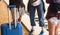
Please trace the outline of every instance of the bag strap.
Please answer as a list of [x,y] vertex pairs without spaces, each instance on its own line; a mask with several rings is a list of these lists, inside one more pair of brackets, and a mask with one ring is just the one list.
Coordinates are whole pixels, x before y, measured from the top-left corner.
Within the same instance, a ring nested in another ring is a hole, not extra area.
[[9,16],[10,18],[10,10],[9,12],[10,8],[14,8],[14,14],[15,18],[13,19],[15,19],[14,26],[16,29],[16,5],[9,5],[8,8],[9,13],[8,11],[8,17],[9,25],[9,29],[11,29],[11,24]]

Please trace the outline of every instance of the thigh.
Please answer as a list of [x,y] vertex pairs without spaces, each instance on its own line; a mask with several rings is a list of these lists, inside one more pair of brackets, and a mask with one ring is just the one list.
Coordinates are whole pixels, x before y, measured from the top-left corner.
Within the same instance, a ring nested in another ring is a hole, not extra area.
[[32,6],[31,5],[29,12],[30,10],[29,15],[30,13],[30,18],[33,19],[34,19],[35,15],[35,10],[36,8]]
[[40,12],[38,11],[43,12],[44,12],[43,7],[43,3],[42,3],[38,6],[37,7],[37,11]]
[[38,6],[37,7],[38,16],[43,17],[44,17],[44,15],[43,4],[42,3]]
[[54,29],[52,28],[56,26],[48,20],[48,26],[49,30],[50,30]]
[[19,16],[20,16],[24,15],[25,11],[23,6],[22,9],[20,6],[18,13],[19,11]]
[[12,19],[13,18],[14,20],[14,8],[11,8]]
[[58,23],[56,27],[59,28],[60,28],[60,20],[58,20]]
[[59,32],[60,24],[60,20],[58,20],[58,23],[55,29],[55,35],[56,35],[60,34],[57,32]]
[[49,21],[48,20],[48,25],[49,35],[54,35],[55,33],[55,28],[56,26]]

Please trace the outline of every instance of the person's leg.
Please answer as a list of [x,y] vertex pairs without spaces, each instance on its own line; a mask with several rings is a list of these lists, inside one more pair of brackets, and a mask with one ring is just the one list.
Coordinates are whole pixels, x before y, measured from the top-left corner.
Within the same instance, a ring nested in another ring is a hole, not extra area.
[[48,20],[48,25],[49,35],[55,35],[55,28],[56,26],[49,21]]
[[18,21],[19,17],[19,12],[17,7],[16,9],[16,21]]
[[[35,14],[35,8],[33,7],[31,7],[30,10],[29,14],[30,12],[30,18],[31,26],[35,27],[34,26],[36,25],[34,20]],[[32,29],[34,29],[33,27]]]
[[34,30],[34,26],[36,25],[34,20],[35,14],[35,7],[31,6],[29,11],[30,19],[31,24],[32,28],[30,32],[30,35]]
[[58,30],[60,26],[60,21],[58,21],[58,23],[55,29],[55,35],[58,35]]
[[43,27],[42,28],[42,29],[40,34],[43,34],[44,26],[44,12],[43,7],[43,3],[41,2],[42,3],[38,6],[37,7],[38,16],[39,20],[39,26]]
[[59,24],[58,24],[55,29],[55,35],[58,35],[58,32]]
[[14,13],[14,8],[9,9],[11,10],[11,11],[13,22],[15,21],[14,16],[15,18]]
[[[14,8],[11,8],[11,11],[13,22],[15,21],[15,17],[17,22],[19,17],[18,12],[18,8],[16,8],[16,13],[14,12]],[[15,16],[16,14],[16,18]]]
[[18,12],[19,12],[19,16],[18,21],[20,21],[21,23],[21,21],[23,10],[21,7],[19,7]]

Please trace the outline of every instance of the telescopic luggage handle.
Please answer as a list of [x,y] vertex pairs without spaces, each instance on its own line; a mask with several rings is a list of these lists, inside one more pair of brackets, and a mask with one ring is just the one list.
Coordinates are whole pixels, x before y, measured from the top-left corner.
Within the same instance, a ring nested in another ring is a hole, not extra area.
[[10,8],[14,8],[14,13],[15,19],[14,17],[15,21],[14,24],[15,22],[14,26],[16,29],[16,5],[9,5],[8,8],[9,13],[8,11],[8,18],[9,26],[10,30],[11,28],[10,16],[10,10],[9,12]]

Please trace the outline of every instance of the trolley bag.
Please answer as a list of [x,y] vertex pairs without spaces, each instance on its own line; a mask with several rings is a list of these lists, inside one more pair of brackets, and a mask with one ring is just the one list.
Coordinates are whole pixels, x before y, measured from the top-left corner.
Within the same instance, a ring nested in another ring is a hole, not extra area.
[[[7,10],[9,11],[8,13],[8,17],[9,15],[8,19],[8,23],[2,24],[1,27],[1,31],[2,35],[23,35],[22,32],[23,34],[22,30],[22,26],[20,22],[16,22],[16,15],[15,16],[15,21],[14,22],[10,22],[10,18],[9,18],[10,17],[9,13],[11,11]],[[15,14],[16,14],[16,6],[14,5],[10,5],[9,4],[8,9],[13,8],[14,8]]]

